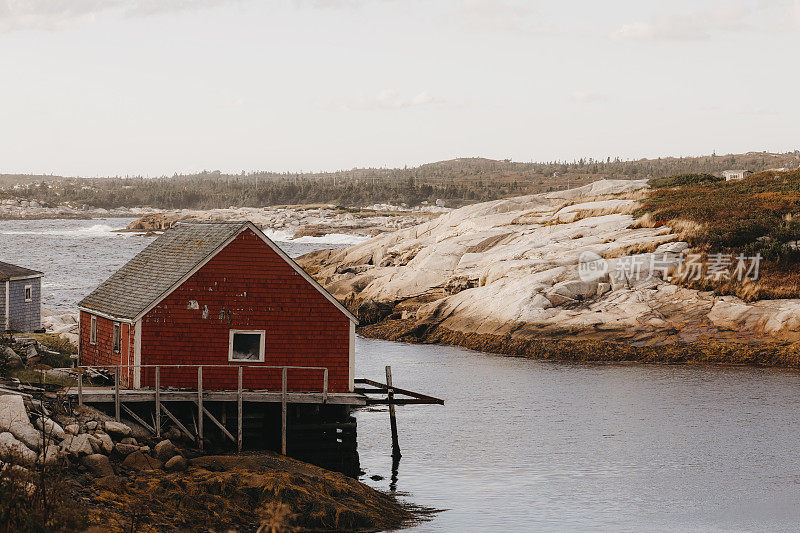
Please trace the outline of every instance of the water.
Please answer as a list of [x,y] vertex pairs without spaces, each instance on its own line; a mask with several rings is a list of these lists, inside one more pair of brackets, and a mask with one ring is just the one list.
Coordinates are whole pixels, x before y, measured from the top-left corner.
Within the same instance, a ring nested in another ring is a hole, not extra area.
[[[0,221],[0,260],[45,272],[42,282],[43,306],[53,309],[72,309],[75,304],[155,238],[131,233],[113,232],[127,226],[133,218],[106,218],[89,220],[40,220]],[[321,237],[305,237],[293,242],[278,242],[288,254],[296,256],[318,249],[356,242],[363,237],[339,236],[334,234]],[[287,238],[289,234],[275,233],[278,238]]]
[[[503,357],[450,347],[402,344],[358,338],[357,343],[357,375],[383,381],[385,364],[392,365],[395,385],[445,398],[446,406],[398,406],[398,423],[403,456],[393,483],[388,414],[384,408],[358,411],[359,450],[365,482],[381,490],[394,490],[403,500],[443,510],[415,531],[795,531],[800,516],[800,374],[785,370],[641,365],[576,365]],[[128,224],[127,218],[86,221],[0,221],[0,259],[46,271],[44,306],[68,308],[152,240],[144,237],[115,235],[107,230]],[[334,243],[283,243],[279,243],[292,256]],[[371,475],[386,477],[374,482]]]
[[[445,398],[446,405],[397,407],[401,457],[396,488],[411,502],[447,510],[415,529],[426,531],[797,531],[800,509],[800,374],[780,370],[745,368],[709,368],[642,365],[581,365],[527,360],[472,352],[464,349],[360,339],[357,344],[358,375],[381,380],[385,363],[392,365],[395,385]],[[383,481],[364,480],[374,487],[389,490],[391,466],[388,412],[359,412],[358,419],[360,460],[367,473],[387,476]]]

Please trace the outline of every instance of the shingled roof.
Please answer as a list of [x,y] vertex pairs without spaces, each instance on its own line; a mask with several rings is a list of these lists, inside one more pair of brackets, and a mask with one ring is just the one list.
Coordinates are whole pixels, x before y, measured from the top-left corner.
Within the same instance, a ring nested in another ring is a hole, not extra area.
[[22,279],[40,276],[44,274],[38,271],[3,262],[0,262],[0,281],[7,281],[13,279]]
[[132,321],[138,318],[178,287],[183,279],[225,247],[235,236],[248,228],[252,230],[354,322],[355,317],[258,229],[255,225],[248,221],[235,222],[179,222],[145,248],[78,304],[80,308]]

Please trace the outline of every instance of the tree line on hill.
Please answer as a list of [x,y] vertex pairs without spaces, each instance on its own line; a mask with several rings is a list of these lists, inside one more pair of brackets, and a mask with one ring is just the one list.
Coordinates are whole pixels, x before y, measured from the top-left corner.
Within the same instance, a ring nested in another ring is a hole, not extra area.
[[166,209],[205,209],[235,206],[251,207],[321,203],[353,207],[361,207],[379,203],[413,206],[444,200],[449,207],[519,195],[547,192],[581,185],[604,178],[621,179],[655,178],[680,174],[719,174],[726,169],[741,168],[756,171],[779,167],[796,168],[800,162],[800,152],[781,154],[751,152],[745,154],[676,158],[643,159],[629,162],[609,157],[603,159],[583,158],[572,161],[556,161],[543,163],[467,158],[432,163],[410,168],[395,169],[375,168],[319,173],[291,173],[259,172],[227,174],[216,171],[157,178],[129,177],[85,178],[68,178],[56,176],[0,175],[0,196],[39,201],[45,205],[72,204],[106,208],[147,206]]

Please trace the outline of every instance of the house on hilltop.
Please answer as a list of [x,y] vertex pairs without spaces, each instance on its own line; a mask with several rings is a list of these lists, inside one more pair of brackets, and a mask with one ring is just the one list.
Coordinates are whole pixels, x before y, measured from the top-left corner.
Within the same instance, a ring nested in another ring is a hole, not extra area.
[[[134,365],[121,371],[122,385],[137,388],[154,385],[154,369],[143,365],[218,365],[202,372],[205,389],[237,389],[237,367],[247,366],[243,386],[248,389],[281,389],[281,371],[260,366],[326,367],[330,393],[353,392],[354,385],[355,317],[251,222],[179,222],[149,245],[80,302],[80,365]],[[323,377],[319,371],[293,367],[288,374],[288,390],[300,392],[321,391]],[[176,368],[160,367],[160,385],[193,388],[197,385],[197,368]]]
[[5,331],[32,332],[41,329],[41,279],[44,273],[0,261],[0,323]]
[[745,179],[744,178],[753,174],[753,172],[748,170],[727,170],[722,173],[726,181],[737,180]]

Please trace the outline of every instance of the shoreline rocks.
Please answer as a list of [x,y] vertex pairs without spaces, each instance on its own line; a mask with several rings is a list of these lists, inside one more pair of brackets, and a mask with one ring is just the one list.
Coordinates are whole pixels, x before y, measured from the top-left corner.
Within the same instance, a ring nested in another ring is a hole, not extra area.
[[[656,261],[665,254],[685,252],[688,247],[681,234],[666,227],[641,227],[633,216],[646,181],[604,180],[575,189],[487,202],[460,208],[429,222],[378,237],[348,248],[313,252],[298,259],[298,263],[359,317],[363,328],[387,320],[406,319],[410,338],[430,338],[432,330],[441,332],[440,338],[480,335],[507,339],[506,344],[537,339],[570,339],[575,341],[622,342],[634,346],[689,344],[705,340],[752,344],[800,341],[800,299],[770,300],[746,302],[731,296],[721,297],[665,282],[666,271],[678,264],[660,265]],[[628,276],[627,267],[635,263],[637,271]]]

